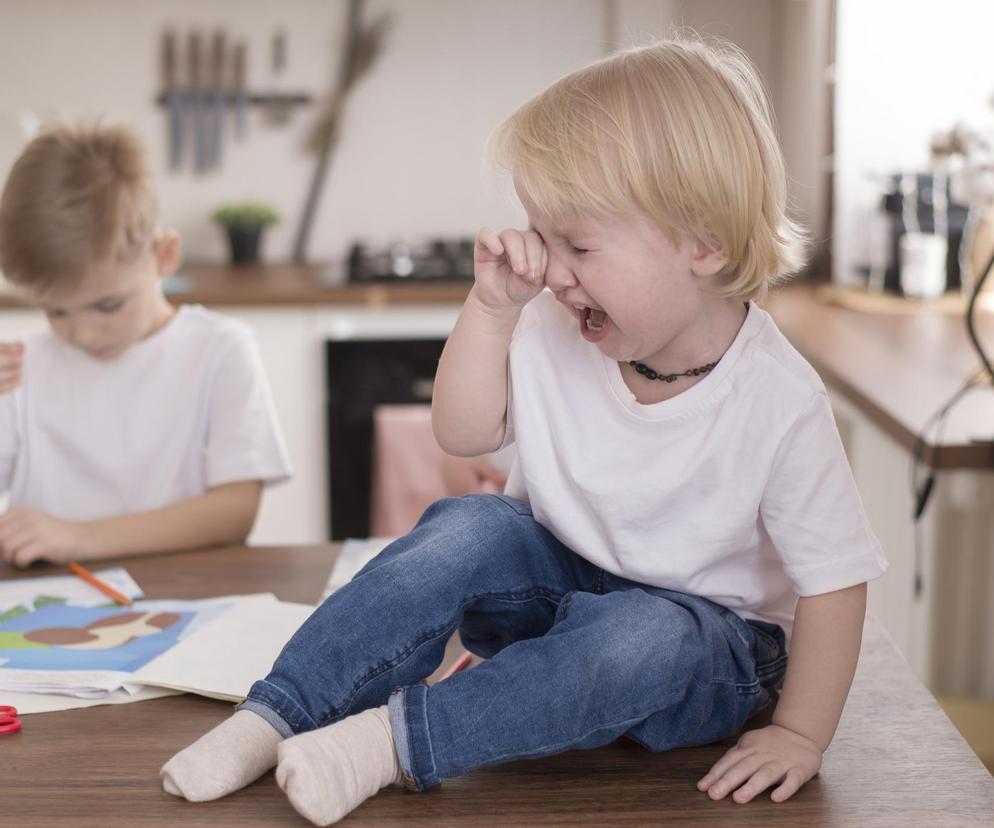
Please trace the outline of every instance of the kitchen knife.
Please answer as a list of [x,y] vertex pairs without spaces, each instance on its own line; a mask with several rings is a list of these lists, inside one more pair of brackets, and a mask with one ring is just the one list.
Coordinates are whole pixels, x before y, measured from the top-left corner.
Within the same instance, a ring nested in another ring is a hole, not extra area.
[[211,87],[209,96],[210,106],[209,118],[210,122],[207,166],[216,167],[220,165],[222,153],[224,130],[225,88],[224,63],[226,52],[226,37],[224,32],[220,30],[215,33],[213,40],[211,60]]
[[271,44],[271,57],[273,80],[272,90],[268,102],[263,109],[267,121],[275,125],[285,124],[290,118],[292,106],[286,100],[286,94],[283,88],[283,75],[287,66],[288,50],[288,44],[286,32],[282,28],[275,30]]
[[244,139],[247,134],[247,113],[249,98],[247,90],[247,45],[243,41],[236,44],[234,54],[234,76],[233,80],[235,127],[236,135],[239,140]]
[[165,93],[165,102],[167,107],[169,123],[168,129],[169,141],[169,168],[174,171],[179,169],[182,163],[183,141],[183,93],[179,86],[176,47],[176,37],[173,31],[169,30],[164,33],[162,58]]
[[208,125],[205,112],[202,70],[203,66],[202,59],[200,33],[193,31],[189,37],[188,69],[189,73],[188,81],[189,87],[188,98],[192,110],[194,149],[194,167],[196,171],[201,172],[205,169],[207,161],[208,145]]

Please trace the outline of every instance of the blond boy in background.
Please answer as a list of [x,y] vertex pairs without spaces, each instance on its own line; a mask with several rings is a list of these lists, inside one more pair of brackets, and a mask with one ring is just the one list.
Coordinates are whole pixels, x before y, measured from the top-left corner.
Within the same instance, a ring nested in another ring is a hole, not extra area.
[[13,166],[0,199],[0,270],[25,299],[45,312],[51,330],[0,348],[0,435],[0,494],[8,493],[11,507],[0,518],[0,554],[12,564],[119,556],[240,543],[248,537],[257,513],[263,486],[289,478],[289,464],[264,372],[249,327],[198,306],[173,307],[164,296],[161,280],[175,272],[181,258],[178,234],[159,231],[157,199],[143,146],[125,127],[66,125],[46,131],[28,145]]

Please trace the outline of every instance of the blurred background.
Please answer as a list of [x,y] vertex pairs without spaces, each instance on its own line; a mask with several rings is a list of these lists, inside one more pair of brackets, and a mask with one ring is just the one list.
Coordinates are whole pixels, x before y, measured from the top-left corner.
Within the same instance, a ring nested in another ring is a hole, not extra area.
[[[488,134],[505,115],[557,78],[622,46],[641,43],[679,24],[734,40],[751,56],[768,82],[780,118],[785,151],[796,183],[797,210],[825,236],[827,197],[824,159],[830,148],[830,91],[825,74],[833,50],[830,0],[697,0],[693,2],[650,2],[646,0],[506,0],[370,0],[361,13],[367,22],[387,14],[392,22],[373,67],[351,95],[308,254],[315,262],[341,258],[357,238],[376,244],[415,237],[472,235],[481,223],[512,223],[521,215],[504,188],[487,173],[482,153]],[[289,258],[315,160],[303,147],[340,72],[349,25],[347,0],[225,0],[128,3],[123,0],[44,0],[32,2],[0,1],[0,70],[8,80],[0,91],[0,174],[4,174],[23,143],[23,121],[61,116],[98,115],[132,124],[145,136],[160,171],[164,221],[181,231],[190,261],[222,261],[227,254],[223,238],[207,219],[222,201],[265,200],[284,218],[267,236],[264,257],[278,262]],[[301,94],[309,102],[279,106],[251,105],[242,139],[228,131],[218,163],[197,171],[192,154],[186,154],[179,169],[170,169],[171,116],[158,97],[168,89],[163,54],[167,32],[175,33],[175,86],[190,87],[191,36],[201,35],[200,88],[212,89],[213,36],[220,30],[227,40],[222,86],[231,88],[236,45],[244,44],[246,90],[251,94]]]
[[[730,39],[751,57],[768,85],[791,181],[792,214],[811,229],[810,267],[769,306],[781,327],[825,379],[867,512],[891,562],[891,572],[871,589],[871,608],[987,764],[994,765],[994,395],[963,323],[992,245],[994,61],[989,57],[994,5],[986,0],[540,0],[208,0],[0,0],[0,178],[41,123],[61,117],[95,117],[129,123],[147,141],[158,176],[164,225],[179,230],[185,249],[185,265],[167,287],[177,301],[201,302],[246,320],[256,331],[295,468],[294,482],[268,493],[253,540],[284,545],[404,532],[425,503],[454,485],[426,424],[434,365],[471,281],[471,239],[480,225],[517,225],[524,218],[505,177],[488,168],[483,155],[487,137],[504,116],[557,78],[618,48],[647,42],[682,26]],[[0,339],[14,339],[45,324],[38,313],[0,294]],[[979,341],[994,342],[989,295],[978,291],[972,310]],[[246,223],[259,225],[253,242],[228,231]],[[973,392],[963,401],[951,397],[965,379]]]

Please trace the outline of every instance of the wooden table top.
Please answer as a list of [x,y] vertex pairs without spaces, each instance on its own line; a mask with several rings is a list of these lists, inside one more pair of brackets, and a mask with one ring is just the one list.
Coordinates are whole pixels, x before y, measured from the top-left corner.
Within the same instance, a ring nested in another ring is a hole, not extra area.
[[[823,300],[819,291],[809,283],[798,283],[778,290],[765,304],[786,337],[813,366],[825,382],[837,388],[882,429],[910,451],[914,449],[919,433],[934,412],[945,403],[980,363],[968,340],[963,312],[949,312],[943,305],[892,301],[903,306],[902,312],[871,312],[856,310]],[[951,410],[941,439],[931,430],[921,458],[935,468],[994,469],[994,391],[988,386],[971,391]],[[977,314],[978,334],[994,359],[994,315],[984,312]]]
[[[607,747],[483,769],[419,795],[390,788],[363,804],[340,824],[359,826],[597,825],[832,826],[991,826],[994,819],[994,781],[876,623],[868,621],[859,669],[836,739],[827,753],[821,773],[787,803],[776,805],[764,797],[742,807],[727,800],[715,804],[697,791],[694,784],[733,742],[654,755],[623,740]],[[0,786],[0,822],[20,828],[99,825],[108,828],[151,826],[308,825],[285,800],[271,773],[240,792],[213,803],[191,804],[163,793],[157,772],[166,759],[232,713],[231,704],[185,695],[138,703],[26,716],[22,733],[0,736],[4,772]],[[274,548],[235,548],[122,561],[151,598],[198,598],[270,590],[284,600],[311,602],[319,597],[337,552],[337,546]],[[0,577],[47,574],[56,568],[36,568],[20,574],[0,563]]]

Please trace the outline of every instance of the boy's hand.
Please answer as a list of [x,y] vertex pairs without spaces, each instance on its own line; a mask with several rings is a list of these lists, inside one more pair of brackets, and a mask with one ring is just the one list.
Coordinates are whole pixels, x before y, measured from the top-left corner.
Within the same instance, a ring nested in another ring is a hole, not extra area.
[[12,508],[6,514],[0,515],[0,552],[6,560],[16,566],[26,566],[36,560],[43,559],[54,562],[65,562],[77,557],[82,545],[81,524],[56,518],[40,510],[25,508]]
[[0,342],[0,394],[5,393],[17,387],[21,381],[24,347],[22,343],[16,342]]
[[740,804],[748,802],[771,786],[780,783],[770,796],[774,802],[784,802],[819,771],[822,760],[822,752],[814,742],[798,733],[777,725],[770,725],[764,728],[747,732],[740,739],[737,745],[725,754],[698,783],[698,789],[707,793],[712,800],[720,800],[733,790],[732,800]]
[[523,231],[508,229],[498,234],[489,227],[484,227],[477,235],[474,251],[476,295],[488,309],[500,311],[519,309],[541,292],[544,287],[544,280],[548,257],[544,242],[537,232],[530,230]]

